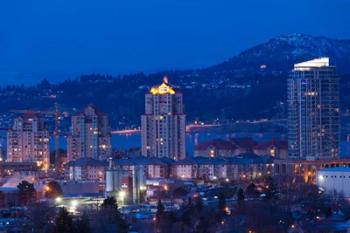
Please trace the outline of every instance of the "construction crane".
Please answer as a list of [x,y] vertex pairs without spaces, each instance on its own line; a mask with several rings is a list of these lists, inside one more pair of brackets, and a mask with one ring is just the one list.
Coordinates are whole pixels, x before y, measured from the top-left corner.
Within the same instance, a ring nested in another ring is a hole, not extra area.
[[59,171],[60,167],[60,130],[60,124],[61,112],[59,106],[57,102],[56,101],[54,105],[55,107],[55,127],[54,131],[55,143],[55,167],[56,171]]

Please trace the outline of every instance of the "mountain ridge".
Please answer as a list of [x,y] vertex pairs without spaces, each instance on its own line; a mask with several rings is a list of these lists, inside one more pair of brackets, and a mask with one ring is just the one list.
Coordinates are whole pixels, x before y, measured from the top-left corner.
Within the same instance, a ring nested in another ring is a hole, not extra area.
[[[53,103],[57,102],[65,111],[73,113],[89,104],[93,103],[110,116],[114,128],[134,127],[139,125],[140,116],[144,111],[144,96],[151,86],[161,83],[163,75],[167,75],[172,85],[180,88],[184,95],[185,108],[188,120],[221,121],[232,121],[248,119],[275,118],[286,118],[286,93],[287,87],[286,80],[295,63],[322,56],[329,56],[332,64],[336,64],[340,75],[341,107],[342,111],[350,111],[350,53],[350,40],[337,40],[324,37],[317,37],[300,34],[292,34],[273,38],[243,51],[224,62],[202,69],[176,70],[149,74],[137,73],[120,76],[101,75],[97,74],[83,75],[78,79],[63,81],[57,84],[53,84],[47,81],[28,87],[19,85],[0,87],[0,113],[6,114],[12,109],[38,109],[44,110],[53,107]],[[12,119],[11,115],[8,119]]]
[[223,62],[207,68],[206,71],[211,72],[232,75],[239,73],[251,74],[257,72],[286,73],[292,69],[293,64],[320,57],[330,57],[331,63],[336,65],[340,74],[350,73],[350,40],[346,39],[334,39],[323,36],[314,36],[298,33],[293,33],[291,34],[286,34],[274,37],[265,42],[259,44],[247,49]]

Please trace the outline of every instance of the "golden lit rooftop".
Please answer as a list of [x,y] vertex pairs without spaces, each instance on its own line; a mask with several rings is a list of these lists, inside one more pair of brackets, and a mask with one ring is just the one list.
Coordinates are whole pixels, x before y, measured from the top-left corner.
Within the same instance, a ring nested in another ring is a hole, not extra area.
[[294,65],[294,69],[297,70],[303,70],[313,68],[328,67],[329,65],[329,58],[327,57],[324,57],[320,58],[314,59],[300,63]]
[[154,95],[173,94],[171,95],[175,94],[175,92],[174,88],[169,85],[167,77],[164,77],[163,79],[163,83],[161,85],[157,86],[151,88],[150,93]]

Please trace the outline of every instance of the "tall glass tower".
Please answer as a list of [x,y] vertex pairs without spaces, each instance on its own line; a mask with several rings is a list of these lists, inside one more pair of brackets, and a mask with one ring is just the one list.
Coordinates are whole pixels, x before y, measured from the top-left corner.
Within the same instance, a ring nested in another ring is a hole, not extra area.
[[338,79],[336,75],[336,67],[329,65],[329,58],[324,57],[312,60],[293,65],[295,66],[288,80],[288,132],[289,158],[311,160],[330,159],[338,156],[339,150],[339,94]]
[[145,95],[145,114],[141,116],[142,140],[142,155],[149,157],[159,157],[157,158],[165,157],[175,159],[180,159],[184,158],[186,153],[185,148],[185,130],[186,118],[184,111],[182,93],[168,84],[167,78],[166,77],[161,85],[151,88],[150,92]]

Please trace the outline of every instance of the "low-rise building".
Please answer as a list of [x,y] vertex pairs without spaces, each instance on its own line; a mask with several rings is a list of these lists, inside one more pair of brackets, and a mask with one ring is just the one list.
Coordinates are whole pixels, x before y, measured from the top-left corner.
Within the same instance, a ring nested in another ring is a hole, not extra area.
[[322,188],[328,193],[332,195],[335,192],[339,194],[344,195],[344,197],[350,197],[350,167],[335,167],[331,168],[328,168],[322,169],[317,172],[317,184]]
[[258,178],[263,176],[272,175],[273,167],[273,158],[266,156],[262,157],[254,154],[241,154],[243,155],[232,157],[218,157],[214,158],[202,157],[187,158],[183,160],[178,161],[173,164],[173,177],[177,178],[186,179],[199,179],[208,180],[225,179],[236,180],[253,179]]
[[225,162],[222,158],[195,157],[193,158],[187,158],[183,160],[177,161],[173,166],[173,177],[184,179],[195,179],[212,180],[224,178],[226,177],[226,169]]
[[230,141],[231,142],[238,148],[238,150],[237,154],[251,153],[253,152],[253,148],[255,147],[257,143],[251,138],[247,137],[244,137],[240,138],[231,138]]
[[273,140],[265,142],[258,143],[253,149],[254,153],[261,156],[265,156],[266,155],[278,158],[283,158],[283,159],[287,158],[288,154],[288,142],[286,141],[281,141],[273,139]]
[[231,142],[226,140],[219,139],[215,139],[217,140],[206,141],[199,144],[195,147],[194,154],[195,157],[203,156],[206,157],[216,157],[220,156],[227,157],[236,155],[239,153],[238,148],[238,147]]
[[108,163],[104,161],[101,161],[90,158],[81,158],[74,161],[72,161],[68,162],[65,166],[65,171],[66,177],[68,180],[83,181],[95,181],[104,182],[105,178],[105,172],[108,166]]
[[252,153],[255,146],[256,146],[256,142],[250,138],[232,138],[228,140],[218,139],[203,142],[199,144],[195,147],[194,154],[195,157],[230,157],[235,156],[246,153]]
[[127,158],[119,159],[115,161],[115,165],[120,167],[123,170],[133,170],[133,167],[138,166],[142,166],[144,173],[145,177],[148,178],[169,178],[171,174],[171,165],[174,161],[174,160],[167,158],[146,157],[142,156],[137,156],[139,157]]
[[233,158],[226,158],[225,160],[227,172],[227,178],[231,180],[250,180],[266,176],[269,176],[273,174],[274,163],[273,162],[273,158],[268,156],[260,156],[253,154],[243,154]]

